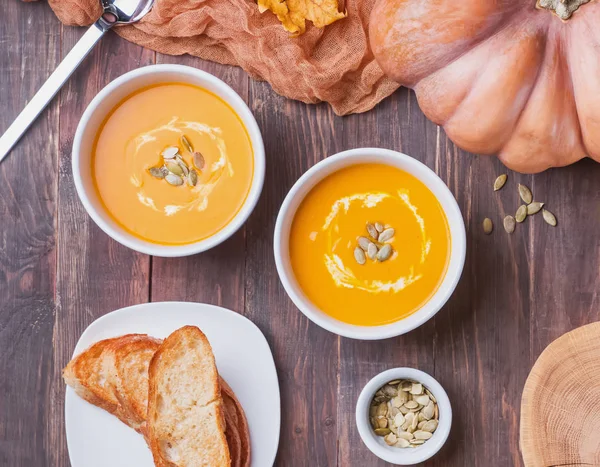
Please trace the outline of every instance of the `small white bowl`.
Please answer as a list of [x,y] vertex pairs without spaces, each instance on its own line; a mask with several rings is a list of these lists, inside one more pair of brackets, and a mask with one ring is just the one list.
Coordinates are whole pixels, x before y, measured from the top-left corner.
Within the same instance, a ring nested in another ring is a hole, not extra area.
[[[274,237],[274,251],[277,270],[281,281],[287,293],[297,307],[311,320],[318,325],[336,334],[351,338],[367,340],[385,339],[406,333],[424,323],[436,314],[451,296],[461,276],[465,260],[466,248],[466,238],[464,222],[459,208],[453,195],[441,179],[424,164],[404,154],[390,150],[375,148],[360,148],[342,152],[329,157],[310,168],[292,187],[281,206],[276,223]],[[436,197],[445,213],[449,225],[451,246],[450,257],[446,273],[437,291],[421,308],[409,316],[393,323],[379,326],[358,326],[342,322],[328,315],[318,308],[309,300],[301,289],[294,275],[289,256],[289,239],[291,226],[297,209],[310,190],[323,179],[342,168],[361,163],[380,163],[396,167],[413,175],[427,186]]]
[[[390,463],[398,465],[411,465],[426,461],[438,452],[446,441],[449,435],[452,423],[452,411],[449,399],[443,388],[434,378],[420,370],[409,368],[395,368],[380,373],[370,380],[363,389],[359,396],[356,407],[356,423],[361,438],[370,451],[380,458]],[[369,409],[371,401],[378,390],[388,382],[399,379],[409,379],[423,384],[433,395],[436,399],[439,411],[439,424],[432,437],[423,444],[414,448],[400,448],[388,446],[382,437],[375,435],[369,421]]]
[[[240,96],[224,82],[209,73],[187,66],[166,64],[143,67],[125,74],[107,85],[91,102],[82,116],[75,135],[72,154],[72,167],[75,185],[80,199],[89,215],[104,232],[118,242],[136,251],[151,255],[166,257],[188,256],[205,251],[219,244],[228,238],[240,228],[249,216],[258,201],[263,185],[265,173],[265,156],[263,140],[257,123],[250,110]],[[201,241],[184,245],[162,245],[146,241],[131,234],[118,224],[106,211],[93,184],[91,159],[93,146],[97,132],[108,114],[125,98],[143,87],[168,82],[186,83],[198,86],[212,92],[228,103],[241,119],[249,134],[254,155],[254,170],[250,190],[244,203],[235,217],[225,227],[215,234]]]

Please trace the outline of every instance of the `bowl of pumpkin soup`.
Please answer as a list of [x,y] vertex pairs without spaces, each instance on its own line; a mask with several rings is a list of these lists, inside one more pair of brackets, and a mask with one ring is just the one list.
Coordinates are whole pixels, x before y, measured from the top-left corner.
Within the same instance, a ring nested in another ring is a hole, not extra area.
[[227,239],[244,223],[256,204],[262,189],[265,170],[264,146],[259,128],[251,112],[238,94],[221,80],[203,71],[180,65],[153,65],[127,73],[111,83],[94,98],[83,115],[74,139],[72,164],[75,184],[81,201],[92,218],[103,231],[120,243],[142,253],[169,257],[190,255],[207,250]]
[[313,322],[334,333],[356,339],[383,339],[403,334],[421,325],[437,313],[450,297],[460,278],[465,261],[466,241],[464,222],[459,208],[450,190],[436,174],[422,163],[404,154],[385,149],[361,148],[338,153],[316,164],[297,181],[284,200],[277,219],[274,237],[274,252],[278,274],[286,291],[296,306]]

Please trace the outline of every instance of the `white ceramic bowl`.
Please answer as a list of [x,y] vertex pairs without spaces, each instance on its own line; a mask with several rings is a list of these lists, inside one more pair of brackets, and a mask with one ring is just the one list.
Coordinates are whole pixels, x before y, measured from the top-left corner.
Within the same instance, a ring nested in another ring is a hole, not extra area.
[[[240,96],[224,82],[209,73],[190,67],[179,65],[154,65],[137,69],[121,76],[105,87],[91,102],[84,113],[78,126],[73,143],[72,166],[75,185],[82,203],[90,216],[105,233],[120,243],[136,251],[154,256],[172,257],[192,255],[210,249],[227,239],[242,226],[256,205],[263,187],[265,171],[265,157],[263,141],[259,128],[250,110]],[[100,127],[108,114],[125,98],[137,90],[146,86],[167,82],[176,82],[192,84],[203,88],[217,95],[230,105],[240,118],[248,131],[254,154],[254,172],[249,193],[242,207],[234,218],[221,230],[210,237],[195,243],[184,245],[161,245],[143,240],[133,235],[117,224],[106,211],[93,184],[91,158],[94,141]]]
[[[385,461],[398,465],[412,465],[425,461],[437,453],[445,443],[449,435],[452,423],[452,411],[449,399],[443,388],[434,378],[420,370],[409,368],[395,368],[383,372],[377,375],[368,382],[359,396],[356,407],[356,423],[361,438],[371,452]],[[423,444],[414,448],[400,448],[388,446],[382,438],[374,434],[369,421],[369,409],[371,401],[377,391],[388,382],[399,379],[409,379],[423,384],[433,395],[436,399],[439,411],[439,425],[432,437]]]
[[[419,326],[434,316],[450,297],[460,278],[464,266],[466,250],[466,238],[464,222],[459,208],[452,194],[442,180],[424,164],[404,154],[390,150],[374,148],[360,148],[342,152],[329,157],[310,168],[295,184],[286,197],[279,212],[274,233],[274,252],[277,270],[281,281],[287,293],[295,304],[307,317],[320,326],[334,333],[347,337],[368,340],[382,339],[401,335]],[[393,323],[379,326],[360,326],[344,323],[328,315],[314,305],[305,295],[296,280],[291,265],[289,254],[289,240],[291,225],[297,209],[304,198],[312,188],[327,176],[345,167],[363,163],[381,163],[396,167],[410,173],[426,185],[440,202],[448,221],[451,240],[450,258],[447,270],[442,282],[435,294],[418,310],[409,316]]]

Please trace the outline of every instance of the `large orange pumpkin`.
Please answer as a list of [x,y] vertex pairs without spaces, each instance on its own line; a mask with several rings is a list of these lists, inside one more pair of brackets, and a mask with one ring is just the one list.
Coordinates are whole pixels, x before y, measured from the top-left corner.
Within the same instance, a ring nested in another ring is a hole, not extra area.
[[370,19],[371,45],[378,62],[386,73],[401,84],[415,89],[422,110],[432,121],[443,126],[449,137],[458,145],[471,152],[498,155],[508,167],[521,172],[539,172],[550,167],[567,165],[587,156],[600,162],[600,0],[538,0],[537,6],[534,0],[378,0]]

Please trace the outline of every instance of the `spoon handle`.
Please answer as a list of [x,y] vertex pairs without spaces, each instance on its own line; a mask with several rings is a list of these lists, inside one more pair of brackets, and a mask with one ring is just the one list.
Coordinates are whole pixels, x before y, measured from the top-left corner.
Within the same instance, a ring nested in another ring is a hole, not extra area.
[[11,149],[18,141],[27,129],[53,98],[61,88],[66,81],[103,35],[106,30],[96,23],[86,32],[64,59],[7,130],[0,138],[0,163]]

